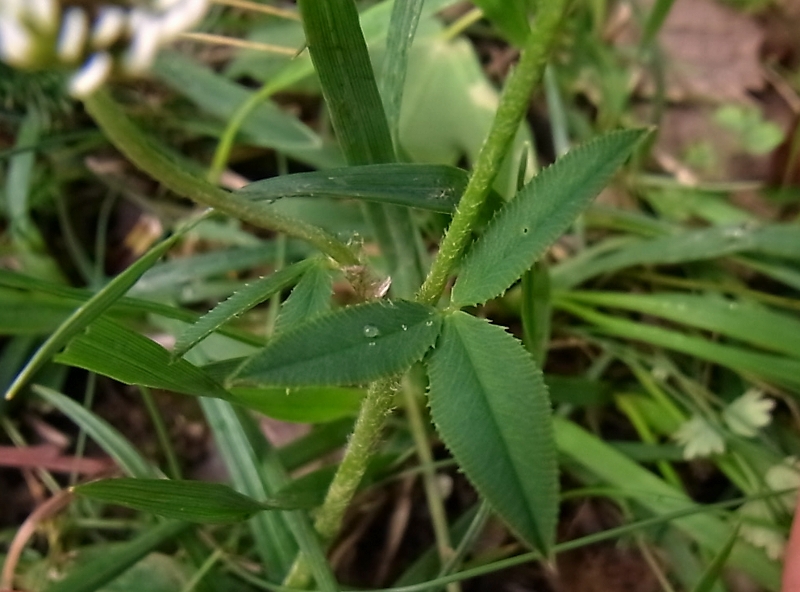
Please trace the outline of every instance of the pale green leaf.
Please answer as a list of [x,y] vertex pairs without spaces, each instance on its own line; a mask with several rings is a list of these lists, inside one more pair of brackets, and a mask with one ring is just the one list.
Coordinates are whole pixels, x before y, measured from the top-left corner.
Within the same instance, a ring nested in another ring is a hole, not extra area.
[[234,387],[230,389],[233,401],[247,408],[281,421],[305,423],[322,423],[357,415],[364,393],[362,389],[343,387],[297,387],[292,389],[268,387]]
[[441,321],[435,310],[427,306],[406,301],[379,301],[337,310],[301,325],[295,329],[277,336],[261,351],[248,360],[236,375],[236,379],[247,383],[258,382],[278,386],[346,384],[363,383],[400,372],[422,357],[433,344],[438,334]]
[[543,170],[527,185],[494,217],[482,235],[465,257],[461,272],[452,292],[453,303],[460,307],[481,303],[500,294],[521,276],[568,227],[579,213],[608,182],[646,132],[642,130],[627,130],[609,133],[572,150],[549,167]]
[[110,377],[127,384],[136,384],[153,388],[158,388],[195,396],[203,396],[230,399],[228,392],[202,370],[184,359],[180,359],[172,363],[170,352],[155,342],[115,322],[102,318],[96,321],[81,335],[72,340],[64,352],[55,357],[57,362],[78,367]]
[[296,281],[311,265],[311,261],[303,261],[280,270],[270,275],[250,283],[219,304],[187,329],[178,337],[173,354],[173,359],[181,356],[225,323],[249,310]]
[[461,169],[445,165],[397,164],[375,164],[280,176],[252,183],[237,192],[248,199],[270,201],[288,197],[301,197],[355,199],[417,208],[446,213],[451,213],[458,201],[468,181],[467,173]]
[[445,317],[442,335],[428,361],[431,412],[438,431],[465,473],[493,508],[522,539],[547,555],[554,542],[558,497],[557,467],[548,393],[540,371],[519,342],[501,328],[460,311]]

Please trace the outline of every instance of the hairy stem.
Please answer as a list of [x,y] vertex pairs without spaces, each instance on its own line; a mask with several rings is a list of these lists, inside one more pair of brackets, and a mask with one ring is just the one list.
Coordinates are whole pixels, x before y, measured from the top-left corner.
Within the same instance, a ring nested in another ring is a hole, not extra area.
[[479,215],[492,184],[507,153],[526,111],[532,91],[542,79],[549,54],[555,41],[569,0],[553,0],[540,3],[536,18],[518,64],[507,80],[493,124],[475,163],[471,177],[427,277],[417,295],[417,301],[430,304],[436,303],[444,290],[449,276],[453,272],[468,244]]

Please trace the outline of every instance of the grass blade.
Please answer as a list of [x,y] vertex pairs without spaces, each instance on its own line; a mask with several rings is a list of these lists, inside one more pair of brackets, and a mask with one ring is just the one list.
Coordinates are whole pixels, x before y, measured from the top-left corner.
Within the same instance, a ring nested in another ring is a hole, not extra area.
[[169,351],[152,340],[110,320],[100,318],[95,321],[83,334],[73,340],[62,354],[56,356],[56,361],[111,377],[121,382],[168,390],[194,396],[203,396],[230,399],[230,394],[202,370],[183,358],[173,362]]
[[72,571],[62,580],[46,588],[46,592],[94,592],[103,588],[126,570],[167,541],[175,538],[192,526],[189,522],[169,521],[145,529],[142,534],[118,548],[109,551],[96,558],[84,563],[78,568]]
[[106,422],[76,402],[55,390],[39,385],[33,385],[33,391],[48,403],[52,405],[69,418],[93,439],[118,465],[125,473],[132,477],[141,478],[158,477],[158,473],[120,433]]
[[416,208],[450,214],[457,203],[468,181],[467,173],[461,169],[445,165],[399,164],[390,163],[358,166],[280,176],[251,183],[237,193],[248,199],[270,201],[290,197],[300,197],[354,199]]
[[47,361],[71,339],[102,314],[126,292],[158,259],[168,251],[190,225],[187,225],[180,231],[173,234],[173,236],[155,246],[122,273],[117,276],[91,298],[76,309],[73,313],[40,347],[6,392],[6,399],[12,398],[43,364]]

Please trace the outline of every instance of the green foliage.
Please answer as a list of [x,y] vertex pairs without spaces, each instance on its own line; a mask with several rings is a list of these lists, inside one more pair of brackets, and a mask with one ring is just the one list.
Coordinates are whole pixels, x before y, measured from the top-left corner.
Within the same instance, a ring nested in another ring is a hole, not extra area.
[[430,408],[438,431],[463,470],[496,511],[516,533],[547,556],[554,542],[557,510],[557,472],[548,393],[540,371],[520,344],[503,330],[462,312],[456,312],[445,317],[442,335],[427,362],[430,379]]
[[483,234],[466,256],[452,295],[454,305],[461,307],[484,302],[500,294],[519,278],[560,234],[564,232],[581,210],[599,192],[629,155],[645,132],[633,130],[621,132],[612,132],[568,153],[553,165],[542,171],[495,216]]
[[278,386],[323,385],[330,384],[348,385],[364,383],[405,370],[422,357],[435,341],[442,321],[432,308],[419,304],[399,300],[369,303],[337,310],[316,318],[274,338],[265,348],[247,361],[235,374],[235,382],[251,383],[256,382]]
[[241,494],[222,484],[183,480],[118,478],[96,481],[73,487],[72,491],[81,496],[155,514],[169,518],[191,522],[212,524],[238,522],[246,519],[259,511],[282,509],[295,509],[295,507],[269,500],[258,501]]

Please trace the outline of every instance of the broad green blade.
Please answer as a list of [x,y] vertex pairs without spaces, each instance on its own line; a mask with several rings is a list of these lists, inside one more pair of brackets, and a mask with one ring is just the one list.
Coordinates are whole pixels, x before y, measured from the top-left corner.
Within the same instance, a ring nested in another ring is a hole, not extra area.
[[85,562],[75,569],[69,572],[65,578],[47,587],[45,592],[95,592],[103,589],[118,576],[150,553],[154,551],[166,542],[175,538],[192,526],[189,522],[170,521],[145,528],[142,533],[132,540],[110,550],[96,558]]
[[247,285],[219,304],[182,333],[177,339],[172,357],[174,359],[179,358],[222,325],[235,318],[292,284],[313,264],[308,261],[304,261],[287,267]]
[[715,586],[722,576],[723,570],[738,539],[739,529],[739,524],[732,531],[725,545],[716,555],[697,584],[692,590],[692,592],[712,592]]
[[81,496],[170,518],[190,522],[210,524],[240,522],[261,511],[279,508],[268,501],[261,502],[240,493],[223,484],[198,481],[159,479],[118,478],[101,480],[73,487],[73,491]]
[[467,184],[468,176],[462,169],[444,165],[398,164],[375,164],[280,176],[249,184],[237,193],[249,199],[271,201],[288,197],[313,197],[355,199],[416,208],[445,213],[451,213]]
[[291,389],[263,387],[234,387],[230,389],[232,400],[242,406],[281,421],[304,423],[323,423],[343,418],[356,416],[360,408],[364,393],[363,389],[326,386],[328,387],[300,387]]
[[278,386],[350,385],[364,383],[405,370],[421,358],[434,343],[439,332],[441,320],[435,309],[421,304],[399,301],[379,301],[343,308],[317,318],[275,338],[260,352],[256,354],[245,363],[235,377],[236,382],[256,382]]
[[[662,515],[687,509],[695,505],[694,501],[659,478],[654,473],[631,460],[579,426],[567,420],[557,418],[553,421],[559,451],[603,482],[618,488],[620,492],[632,496],[640,505],[656,515]],[[670,524],[692,539],[701,547],[715,554],[720,553],[726,546],[733,528],[728,522],[709,512],[695,514],[670,521]],[[741,541],[735,545],[730,557],[731,564],[742,570],[767,589],[775,592],[779,589],[780,575],[780,565],[768,559],[763,551]]]
[[230,399],[229,393],[202,370],[184,359],[180,359],[172,363],[170,352],[155,342],[113,321],[102,318],[96,321],[81,335],[72,340],[64,352],[56,357],[56,362],[81,368],[107,376],[124,383],[163,389],[190,395]]
[[522,46],[525,42],[530,32],[529,17],[531,10],[535,4],[535,0],[475,0],[474,4],[482,10],[488,19],[494,23],[502,34],[505,37],[515,45]]
[[282,333],[296,326],[330,310],[333,287],[333,278],[332,271],[323,264],[318,262],[307,271],[293,289],[290,295],[283,303],[275,323],[275,333]]
[[133,264],[111,281],[91,298],[76,309],[70,316],[40,347],[6,392],[6,398],[10,399],[36,372],[45,363],[71,339],[97,318],[128,291],[135,282],[166,253],[181,236],[183,232],[176,232],[173,236],[152,248]]
[[57,329],[62,322],[74,311],[75,305],[69,302],[9,289],[0,288],[0,335],[39,335],[48,334]]
[[583,303],[601,307],[620,308],[657,316],[731,337],[744,342],[793,357],[800,357],[800,321],[794,316],[773,311],[746,301],[735,301],[716,296],[677,293],[633,294],[596,291],[598,292],[565,292],[561,297]]
[[505,206],[496,215],[466,256],[452,294],[453,304],[460,307],[482,303],[502,293],[523,274],[568,227],[579,213],[609,181],[618,168],[628,157],[637,143],[648,132],[641,130],[627,130],[609,133],[572,150],[549,167],[544,169]]
[[724,345],[705,339],[670,330],[600,313],[592,309],[563,300],[555,300],[555,307],[569,312],[594,324],[599,332],[624,338],[648,343],[677,351],[725,366],[747,378],[750,375],[760,377],[768,381],[800,392],[800,360],[758,352],[739,347]]
[[34,385],[33,390],[39,396],[69,418],[93,439],[117,464],[128,476],[139,478],[149,478],[158,476],[158,471],[143,458],[132,444],[121,435],[118,431],[96,415],[65,395],[44,386]]
[[540,371],[519,342],[500,327],[459,311],[445,317],[442,335],[427,362],[430,380],[429,400],[433,420],[440,434],[461,468],[492,507],[521,538],[547,556],[554,542],[558,502],[558,476],[549,397]]

